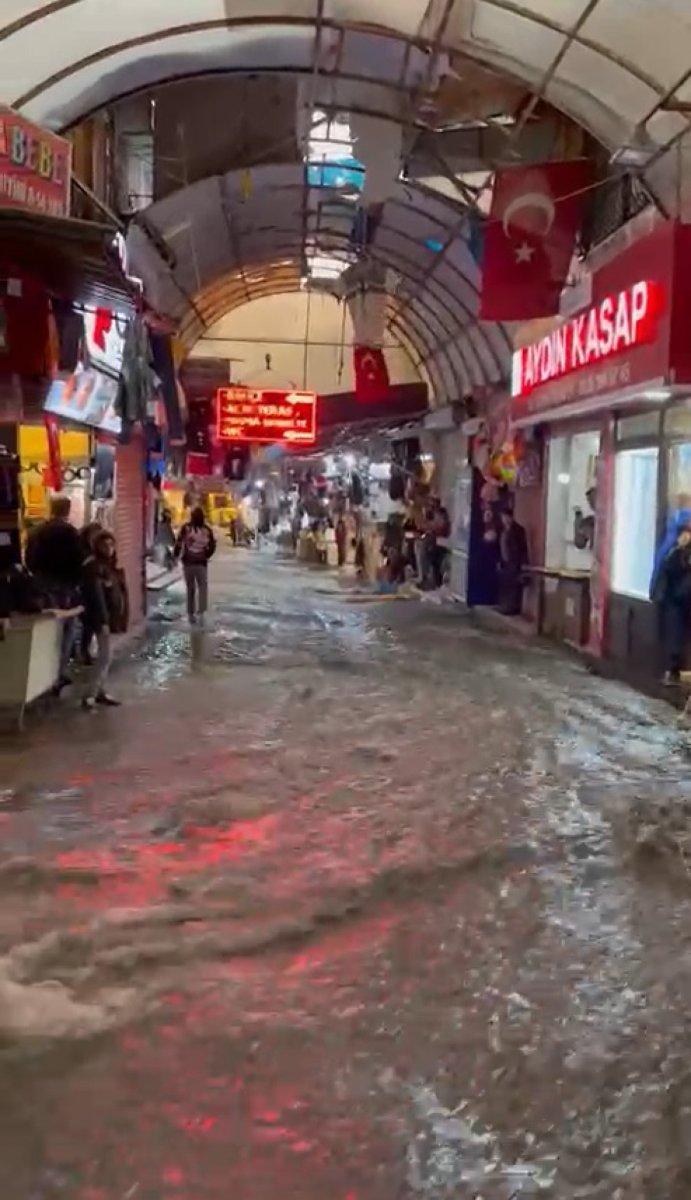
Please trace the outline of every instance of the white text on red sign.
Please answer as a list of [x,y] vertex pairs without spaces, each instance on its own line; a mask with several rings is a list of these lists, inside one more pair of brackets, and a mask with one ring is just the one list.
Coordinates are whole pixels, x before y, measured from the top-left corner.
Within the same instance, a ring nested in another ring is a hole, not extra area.
[[664,313],[665,297],[663,286],[654,282],[642,281],[615,295],[607,297],[599,304],[587,310],[533,344],[516,351],[513,356],[512,383],[512,397],[526,396],[537,388],[581,369],[594,366],[624,352],[653,341],[656,337],[659,318]]

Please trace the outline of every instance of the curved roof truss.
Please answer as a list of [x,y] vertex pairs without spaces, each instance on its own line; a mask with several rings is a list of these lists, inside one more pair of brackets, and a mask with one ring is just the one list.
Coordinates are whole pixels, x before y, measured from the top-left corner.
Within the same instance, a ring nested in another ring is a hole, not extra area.
[[[251,172],[251,194],[243,192],[243,172],[202,180],[150,207],[129,232],[131,270],[144,279],[153,304],[178,322],[183,340],[190,346],[229,309],[276,290],[298,290],[305,267],[305,249],[347,267],[356,257],[350,240],[354,206],[326,188],[306,188],[302,164],[261,167]],[[410,348],[417,369],[445,377],[456,391],[496,383],[507,377],[511,345],[509,330],[499,325],[478,323],[479,272],[466,239],[467,214],[461,204],[421,194],[414,184],[400,183],[386,205],[365,255],[388,271],[387,323],[394,338]]]
[[[645,143],[652,182],[664,191],[671,182],[659,168],[672,146],[688,132],[691,95],[691,11],[686,0],[450,0],[433,5],[424,0],[378,0],[375,26],[366,0],[204,0],[196,0],[192,21],[188,0],[122,0],[106,6],[99,0],[3,0],[0,30],[0,99],[25,111],[31,118],[55,127],[71,124],[91,110],[127,93],[166,80],[215,70],[336,72],[343,77],[381,83],[382,89],[409,88],[407,44],[466,56],[514,76],[613,148],[633,138]],[[337,66],[316,62],[317,52],[335,40],[339,43]],[[452,60],[462,74],[462,59]]]

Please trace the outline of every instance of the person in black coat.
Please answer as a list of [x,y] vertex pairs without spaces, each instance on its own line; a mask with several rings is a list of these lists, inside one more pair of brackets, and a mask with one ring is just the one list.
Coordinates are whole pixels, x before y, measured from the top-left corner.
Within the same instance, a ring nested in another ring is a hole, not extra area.
[[501,513],[500,556],[499,572],[500,588],[500,611],[506,615],[520,615],[522,608],[523,591],[525,583],[524,572],[528,562],[528,547],[526,531],[515,519],[512,511],[505,511]]
[[87,709],[94,709],[97,705],[118,706],[119,702],[106,691],[106,684],[112,661],[112,635],[126,632],[129,619],[129,603],[124,573],[118,565],[115,539],[106,530],[94,536],[92,553],[88,556],[84,564],[83,600],[84,604],[84,624],[92,630],[97,644],[96,659],[90,671],[82,706]]
[[680,529],[676,543],[663,560],[654,582],[652,597],[658,612],[658,627],[665,654],[665,668],[664,683],[671,684],[679,682],[683,666],[691,619],[691,528],[685,526]]
[[[55,496],[50,501],[50,518],[33,529],[28,538],[25,559],[26,565],[44,592],[51,606],[58,609],[69,610],[78,606],[83,575],[84,551],[79,531],[69,522],[71,503],[69,497]],[[77,618],[64,620],[59,678],[56,688],[57,693],[71,682],[68,671],[76,641],[78,629]]]

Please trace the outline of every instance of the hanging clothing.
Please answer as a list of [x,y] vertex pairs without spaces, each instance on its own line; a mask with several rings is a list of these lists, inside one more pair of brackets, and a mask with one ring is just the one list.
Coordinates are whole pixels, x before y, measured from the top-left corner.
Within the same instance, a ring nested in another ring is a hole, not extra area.
[[151,352],[153,368],[160,381],[161,389],[168,428],[168,437],[175,442],[181,440],[184,435],[183,419],[180,404],[178,386],[170,336],[150,331]]
[[53,298],[52,303],[52,314],[56,329],[57,337],[57,357],[56,368],[58,372],[74,373],[79,362],[84,360],[85,336],[85,329],[83,313],[76,311],[71,302]]
[[155,377],[151,362],[151,353],[148,332],[142,320],[136,318],[128,326],[124,345],[120,384],[116,405],[116,412],[121,417],[125,434],[130,427],[136,423],[145,424],[149,411],[149,406],[153,404],[155,391]]

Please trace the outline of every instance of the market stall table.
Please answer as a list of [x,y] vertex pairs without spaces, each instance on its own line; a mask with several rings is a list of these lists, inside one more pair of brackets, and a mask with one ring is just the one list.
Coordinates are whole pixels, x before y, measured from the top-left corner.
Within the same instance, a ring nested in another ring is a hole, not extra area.
[[59,681],[62,640],[65,621],[78,617],[82,611],[81,606],[67,610],[48,610],[35,614],[13,614],[3,625],[3,635],[0,641],[0,711],[8,710],[15,715],[19,729],[23,728],[25,711],[28,705],[50,693]]

